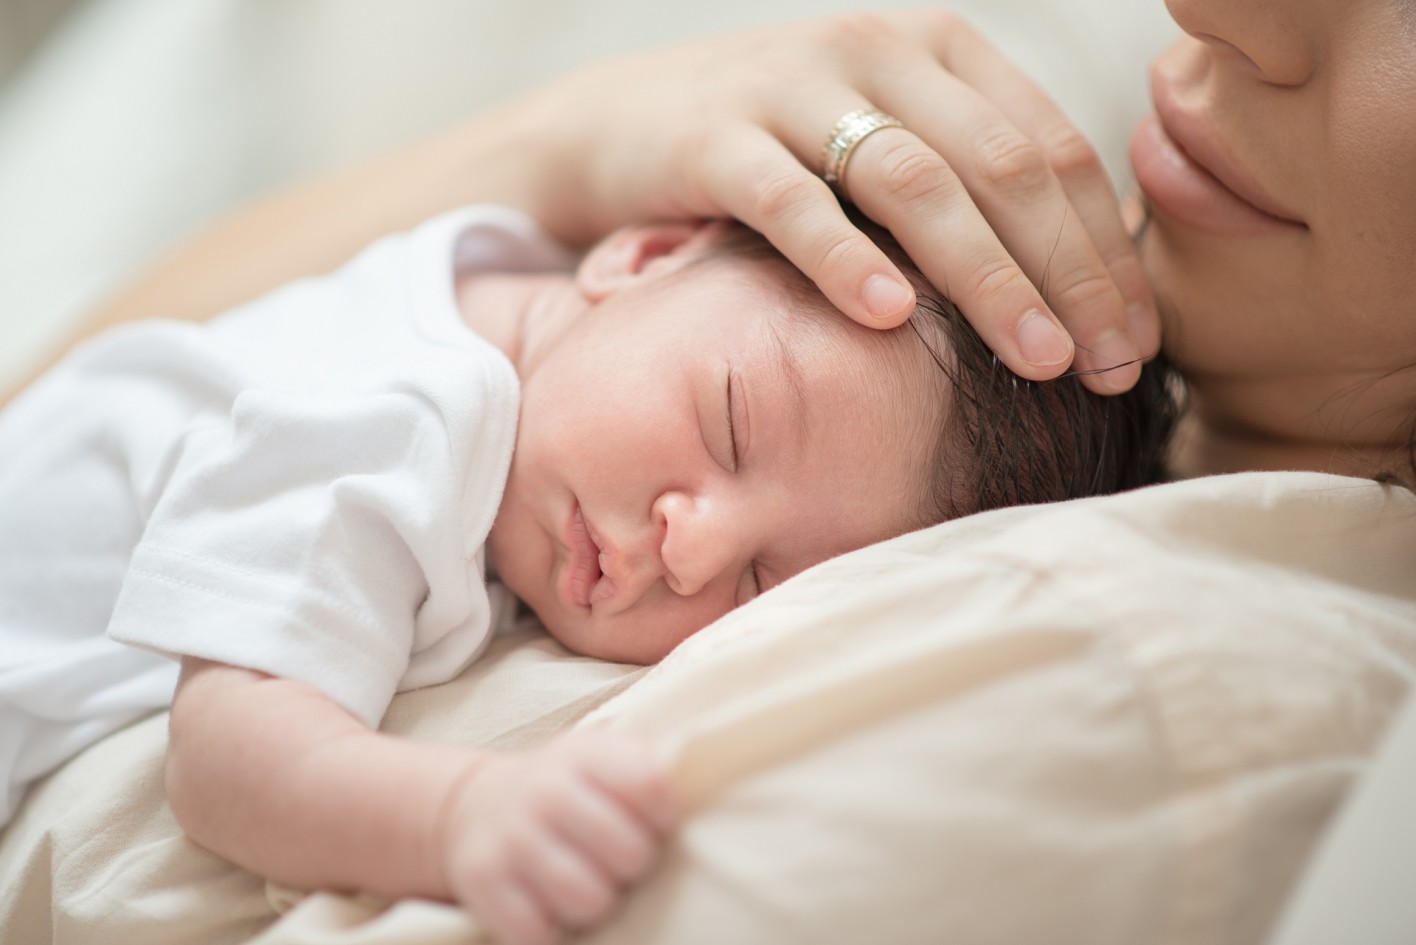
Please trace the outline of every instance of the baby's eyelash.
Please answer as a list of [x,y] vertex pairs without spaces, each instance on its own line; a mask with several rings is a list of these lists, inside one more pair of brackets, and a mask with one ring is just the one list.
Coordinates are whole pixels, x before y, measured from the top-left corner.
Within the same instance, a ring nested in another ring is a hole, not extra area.
[[737,437],[733,417],[733,374],[730,369],[727,376],[726,401],[726,417],[731,450],[732,467],[733,471],[737,470],[739,461]]

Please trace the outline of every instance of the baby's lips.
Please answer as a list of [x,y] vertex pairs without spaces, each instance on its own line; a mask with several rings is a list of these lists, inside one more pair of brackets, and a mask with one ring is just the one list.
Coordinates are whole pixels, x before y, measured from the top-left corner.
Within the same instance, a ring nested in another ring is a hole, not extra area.
[[603,552],[599,557],[600,576],[591,590],[589,601],[591,605],[613,598],[619,589],[618,583],[605,572],[605,556]]

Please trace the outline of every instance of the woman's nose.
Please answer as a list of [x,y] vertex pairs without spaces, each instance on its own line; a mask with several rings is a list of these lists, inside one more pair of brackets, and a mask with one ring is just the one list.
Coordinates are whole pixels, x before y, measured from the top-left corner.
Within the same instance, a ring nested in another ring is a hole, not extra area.
[[660,554],[664,568],[666,582],[675,593],[685,597],[695,595],[741,558],[746,525],[723,501],[706,496],[694,496],[681,492],[666,492],[653,503],[653,517],[660,534]]
[[1181,28],[1213,50],[1216,55],[1241,62],[1264,82],[1277,86],[1296,87],[1309,82],[1316,65],[1315,26],[1313,14],[1297,6],[1274,2],[1235,3],[1231,0],[1165,0],[1171,16]]

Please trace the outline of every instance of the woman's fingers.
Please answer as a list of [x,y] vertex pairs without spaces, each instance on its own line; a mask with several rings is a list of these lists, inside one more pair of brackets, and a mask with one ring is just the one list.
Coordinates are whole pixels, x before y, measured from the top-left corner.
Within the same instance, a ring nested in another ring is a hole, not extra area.
[[[1054,101],[1009,59],[969,25],[955,17],[924,15],[915,28],[917,35],[927,36],[938,61],[972,89],[987,90],[988,98],[1015,126],[1037,144],[1071,201],[1124,300],[1128,326],[1141,354],[1149,358],[1159,349],[1159,320],[1155,303],[1138,256],[1122,218],[1119,205],[1099,156]],[[907,21],[922,14],[908,13],[902,15]]]
[[1011,370],[1041,380],[1075,367],[1095,391],[1129,388],[1140,371],[1133,361],[1157,347],[1159,320],[1100,162],[1047,96],[973,30],[951,15],[933,9],[836,17],[721,38],[597,72],[602,102],[634,101],[650,123],[608,142],[580,87],[551,100],[556,129],[569,130],[570,182],[553,203],[591,235],[619,222],[669,216],[735,216],[766,235],[843,312],[866,326],[894,327],[912,310],[913,290],[885,254],[852,224],[822,177],[822,147],[837,120],[854,109],[880,109],[900,119],[905,129],[882,128],[861,139],[845,165],[844,182],[854,203],[892,231],[932,283],[948,293]]
[[[952,17],[932,12],[846,18],[817,35],[838,48],[834,81],[798,85],[772,95],[760,123],[715,136],[704,164],[713,202],[763,232],[845,312],[868,326],[892,327],[901,316],[878,313],[909,304],[891,265],[850,223],[822,181],[822,147],[836,120],[852,109],[876,107],[899,118],[906,128],[876,130],[858,143],[845,166],[844,182],[855,204],[893,233],[931,282],[951,297],[1008,367],[1025,377],[1045,380],[1073,367],[1095,391],[1127,390],[1139,375],[1138,358],[1155,348],[1155,309],[1100,161],[1045,95],[982,39]],[[953,59],[963,62],[968,75],[953,74]]]
[[862,209],[889,228],[935,284],[955,302],[1009,367],[1025,377],[1055,377],[1067,364],[1047,361],[1028,349],[1028,313],[1055,314],[1077,345],[1076,370],[1105,372],[1084,378],[1095,391],[1127,390],[1139,376],[1138,352],[1126,321],[1125,302],[1083,219],[1039,147],[976,91],[953,76],[934,74],[946,93],[941,108],[917,109],[912,101],[882,102],[883,107],[906,113],[910,134],[882,132],[862,143],[848,173],[851,192]]
[[1044,265],[1035,252],[1006,247],[999,233],[1000,220],[987,220],[951,165],[911,133],[903,130],[882,131],[861,145],[848,179],[861,210],[890,229],[933,285],[957,304],[986,342],[1015,373],[1034,379],[1045,379],[1061,373],[1073,359],[1073,347],[1065,330],[1057,321],[1024,263],[1032,258],[1040,275]]
[[872,105],[900,118],[915,140],[884,129],[863,140],[851,157],[846,180],[853,200],[896,235],[931,281],[948,293],[1010,368],[1033,379],[1054,376],[1069,363],[1055,361],[1055,325],[1060,321],[1076,344],[1074,368],[1095,391],[1112,392],[1129,388],[1140,373],[1137,358],[1158,348],[1158,322],[1154,304],[1099,157],[1046,94],[968,25],[946,13],[928,10],[847,20],[843,30],[851,36],[855,63],[848,94],[838,97],[828,115],[798,102],[779,130],[808,168],[820,162],[813,151],[839,110]]
[[871,327],[888,328],[901,324],[911,313],[915,301],[913,288],[879,247],[850,223],[832,191],[814,170],[809,170],[773,135],[757,125],[745,123],[715,136],[705,147],[702,186],[716,205],[765,235],[794,264],[813,280],[832,304],[853,319]]
[[[870,217],[890,229],[931,283],[952,299],[1008,367],[1023,376],[1038,380],[1057,376],[1073,362],[1073,346],[1049,299],[1061,300],[1073,314],[1071,328],[1089,331],[1096,306],[1084,304],[1083,292],[1106,294],[1115,309],[1121,308],[1105,267],[1055,179],[1033,146],[975,92],[928,60],[928,65],[902,71],[898,63],[890,71],[916,88],[928,88],[939,107],[918,111],[918,119],[904,116],[905,128],[882,127],[858,142],[846,166],[843,181],[857,205]],[[1016,175],[1031,179],[1007,181],[1008,198],[981,205],[961,176],[960,163],[974,160],[979,141],[1006,142],[1033,162]],[[797,143],[797,156],[802,163],[821,159],[804,145],[815,127],[829,127],[840,104],[804,101],[778,131],[786,139]],[[1086,271],[1088,280],[1043,297],[1052,273]],[[914,103],[882,104],[888,111],[909,115]],[[850,103],[850,98],[832,97],[832,101]],[[915,132],[920,125],[929,142]]]

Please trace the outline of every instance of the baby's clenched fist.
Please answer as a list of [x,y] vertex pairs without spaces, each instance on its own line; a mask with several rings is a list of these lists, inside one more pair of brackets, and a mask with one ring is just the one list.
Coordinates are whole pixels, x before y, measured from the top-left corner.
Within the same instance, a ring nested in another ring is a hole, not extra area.
[[443,837],[442,862],[448,886],[457,900],[481,919],[501,940],[512,945],[541,945],[555,941],[562,931],[598,926],[613,913],[626,889],[646,874],[676,816],[668,777],[645,742],[623,733],[594,729],[568,733],[532,751],[490,756],[460,782],[450,803]]

